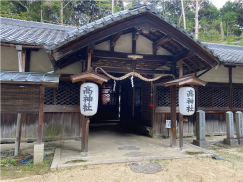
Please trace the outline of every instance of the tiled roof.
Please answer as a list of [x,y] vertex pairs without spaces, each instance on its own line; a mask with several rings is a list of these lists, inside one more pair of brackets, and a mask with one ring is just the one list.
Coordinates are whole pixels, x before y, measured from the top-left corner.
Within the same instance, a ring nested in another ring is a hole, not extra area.
[[45,23],[35,22],[5,18],[1,17],[1,33],[0,37],[2,42],[11,43],[25,44],[30,45],[40,45],[44,47],[47,52],[55,49],[71,41],[88,33],[120,20],[131,16],[146,12],[146,11],[154,14],[163,20],[169,23],[174,27],[186,35],[193,40],[208,52],[212,54],[222,62],[232,62],[243,63],[242,57],[243,51],[240,46],[228,46],[216,44],[205,43],[201,43],[201,41],[196,39],[190,34],[186,30],[182,29],[179,25],[175,24],[169,20],[164,16],[158,13],[152,6],[148,5],[146,6],[141,6],[119,12],[105,17],[83,26],[78,28],[66,26],[49,24]]
[[243,63],[243,46],[226,45],[213,43],[207,43],[203,42],[202,44],[207,45],[209,49],[213,51],[214,52],[213,54],[218,56],[222,62],[229,63]]
[[35,45],[40,45],[44,47],[44,48],[48,50],[51,45],[51,47],[54,45],[58,45],[69,37],[69,31],[70,33],[78,28],[73,27],[64,26],[45,23],[36,22],[20,20],[1,17],[0,19],[1,23],[1,42],[20,44]]
[[44,85],[47,84],[53,84],[55,85],[59,83],[59,78],[61,74],[57,73],[50,73],[26,72],[8,71],[0,71],[0,81],[3,83],[7,82],[22,83],[30,84],[33,83],[39,83]]

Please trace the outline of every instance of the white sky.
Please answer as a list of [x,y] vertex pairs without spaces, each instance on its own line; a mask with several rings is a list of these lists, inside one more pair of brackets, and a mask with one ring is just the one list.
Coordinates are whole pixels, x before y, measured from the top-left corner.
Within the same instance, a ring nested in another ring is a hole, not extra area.
[[[223,7],[223,6],[228,0],[211,0],[212,4],[213,4],[219,9]],[[232,1],[234,0],[229,0],[231,1]]]

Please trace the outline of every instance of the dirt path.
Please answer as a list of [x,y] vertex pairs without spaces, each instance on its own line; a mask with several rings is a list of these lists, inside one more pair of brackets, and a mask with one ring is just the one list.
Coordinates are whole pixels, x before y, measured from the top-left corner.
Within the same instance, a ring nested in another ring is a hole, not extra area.
[[182,159],[165,160],[157,161],[163,166],[163,170],[154,174],[150,174],[136,173],[131,170],[127,163],[114,164],[94,165],[88,166],[78,167],[67,169],[59,170],[56,172],[50,172],[42,176],[38,175],[24,178],[12,180],[1,180],[4,181],[17,181],[30,182],[37,181],[60,182],[68,182],[66,181],[78,182],[82,181],[87,182],[147,182],[178,181],[207,181],[212,182],[216,181],[243,182],[243,165],[236,167],[230,162],[224,160],[218,161],[214,160],[210,158],[186,158]]

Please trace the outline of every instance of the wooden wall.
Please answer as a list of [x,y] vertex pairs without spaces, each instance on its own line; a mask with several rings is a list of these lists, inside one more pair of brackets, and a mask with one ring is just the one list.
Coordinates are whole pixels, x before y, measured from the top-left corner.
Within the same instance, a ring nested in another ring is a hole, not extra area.
[[[225,113],[221,112],[222,113],[207,113],[206,111],[206,118],[205,116],[206,122],[206,135],[226,135],[226,128]],[[164,137],[168,135],[168,131],[167,130],[165,127],[166,120],[170,120],[170,113],[158,112],[156,112],[153,127],[153,136],[162,136]],[[196,134],[195,131],[195,122],[196,124],[195,116],[192,116],[188,118],[188,122],[184,122],[183,127],[183,135],[186,136],[192,136]],[[178,120],[178,113],[177,115],[177,122]]]
[[[63,139],[80,138],[81,136],[81,120],[82,118],[80,112],[45,112],[44,115],[43,134],[43,138],[44,140],[51,139]],[[37,139],[38,121],[38,114],[22,114],[22,129],[21,133],[22,139],[29,139],[33,140]],[[1,140],[15,138],[17,118],[17,114],[9,114],[5,113],[1,115]]]

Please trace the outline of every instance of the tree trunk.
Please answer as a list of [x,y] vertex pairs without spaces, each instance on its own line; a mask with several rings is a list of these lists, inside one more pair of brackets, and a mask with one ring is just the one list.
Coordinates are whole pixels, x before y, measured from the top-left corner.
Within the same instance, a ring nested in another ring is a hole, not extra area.
[[184,25],[184,29],[186,29],[186,22],[184,9],[184,5],[183,0],[181,0],[182,8],[183,21]]
[[60,1],[61,5],[60,14],[61,21],[61,25],[63,25],[63,3],[64,2]]
[[222,20],[220,23],[220,27],[221,35],[222,39],[224,39],[224,33],[223,29]]
[[41,8],[41,22],[43,22],[43,12]]
[[114,0],[112,0],[112,14],[114,14]]
[[196,0],[196,4],[195,15],[195,38],[198,39],[198,31],[199,27],[198,22],[198,1],[200,0]]
[[228,20],[227,22],[227,38],[228,36]]

